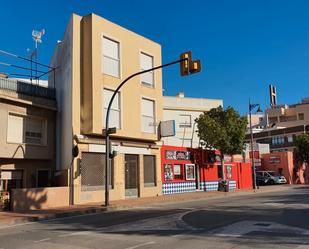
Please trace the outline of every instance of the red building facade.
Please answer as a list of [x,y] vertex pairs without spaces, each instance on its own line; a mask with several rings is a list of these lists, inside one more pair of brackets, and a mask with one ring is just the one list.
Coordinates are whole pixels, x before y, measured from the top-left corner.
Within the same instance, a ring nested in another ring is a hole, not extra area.
[[[162,187],[163,194],[169,194],[200,191],[214,191],[218,190],[218,184],[222,177],[222,169],[220,159],[219,151],[208,150],[187,148],[185,147],[163,146],[161,147]],[[232,157],[225,156],[224,166],[225,176],[229,183],[229,189],[244,188],[252,188],[252,172],[250,163],[234,162],[232,161]]]

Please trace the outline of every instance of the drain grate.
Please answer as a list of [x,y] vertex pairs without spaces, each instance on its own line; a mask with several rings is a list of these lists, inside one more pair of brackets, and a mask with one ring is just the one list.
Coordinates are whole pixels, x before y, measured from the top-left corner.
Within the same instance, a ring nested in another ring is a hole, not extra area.
[[256,223],[254,225],[256,226],[260,226],[267,227],[271,225],[268,223]]

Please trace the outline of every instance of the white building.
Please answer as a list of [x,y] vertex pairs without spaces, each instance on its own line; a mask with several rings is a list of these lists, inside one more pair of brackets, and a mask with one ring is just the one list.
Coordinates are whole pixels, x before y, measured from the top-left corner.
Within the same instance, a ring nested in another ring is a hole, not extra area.
[[170,137],[162,138],[163,145],[179,146],[186,147],[190,147],[194,148],[199,147],[199,139],[197,135],[197,126],[195,120],[200,114],[213,108],[216,108],[223,105],[223,100],[217,99],[195,98],[191,98],[185,97],[183,92],[179,92],[176,96],[163,96],[163,118],[165,121],[170,120],[175,120],[175,137]]

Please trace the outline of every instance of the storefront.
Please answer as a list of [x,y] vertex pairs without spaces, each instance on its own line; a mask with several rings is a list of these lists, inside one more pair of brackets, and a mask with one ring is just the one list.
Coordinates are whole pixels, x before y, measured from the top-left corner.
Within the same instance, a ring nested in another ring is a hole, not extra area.
[[193,192],[200,188],[197,179],[200,177],[195,173],[199,171],[195,169],[197,166],[192,161],[192,151],[186,148],[182,147],[163,146],[161,149],[162,169],[162,188],[163,194],[168,194],[189,192]]
[[[169,194],[200,191],[217,191],[219,183],[223,176],[219,151],[170,146],[162,146],[161,149],[162,184],[162,194]],[[251,179],[251,164],[239,162],[233,162],[231,156],[225,156],[224,163],[224,167],[225,179],[228,180],[229,188],[231,190],[238,188],[251,188],[252,182],[245,181],[246,178]]]

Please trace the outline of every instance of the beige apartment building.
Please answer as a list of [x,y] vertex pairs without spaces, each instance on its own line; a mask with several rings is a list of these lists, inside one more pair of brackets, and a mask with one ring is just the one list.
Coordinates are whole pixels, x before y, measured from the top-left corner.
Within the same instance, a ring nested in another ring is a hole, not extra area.
[[175,136],[162,138],[162,143],[165,145],[177,146],[186,147],[196,148],[200,147],[200,143],[199,139],[197,135],[197,126],[195,120],[200,114],[213,108],[216,108],[223,105],[223,100],[217,99],[199,98],[185,97],[185,94],[183,92],[179,92],[176,96],[163,96],[163,116],[165,121],[170,120],[175,120]]
[[[254,142],[261,143],[266,143],[270,145],[270,152],[285,151],[294,151],[294,137],[300,134],[309,132],[309,98],[303,98],[300,103],[291,105],[279,105],[268,108],[262,116],[259,116],[259,123],[255,124],[253,131],[254,132],[253,136]],[[250,138],[249,132],[246,136],[248,142]]]
[[[107,20],[94,14],[83,16],[73,14],[67,27],[62,41],[58,43],[51,62],[52,66],[57,67],[56,76],[57,102],[59,110],[57,114],[57,169],[63,178],[62,185],[70,185],[70,169],[73,180],[74,204],[104,201],[105,169],[105,146],[103,132],[105,121],[105,112],[109,101],[115,89],[124,79],[132,74],[161,64],[161,46],[154,42]],[[117,94],[112,106],[110,117],[110,127],[117,127],[117,132],[111,136],[112,149],[115,156],[111,161],[111,177],[110,200],[161,195],[162,190],[161,184],[160,156],[158,143],[158,126],[162,118],[162,73],[160,69],[131,79]],[[74,159],[72,155],[72,148],[77,145],[79,150],[78,157]],[[53,83],[52,76],[49,81]]]
[[18,188],[36,188],[45,187],[53,185],[52,181],[55,168],[55,163],[54,159],[55,155],[55,121],[56,105],[54,89],[47,88],[4,77],[0,77],[0,148],[0,209],[2,201],[7,198],[11,189]]

